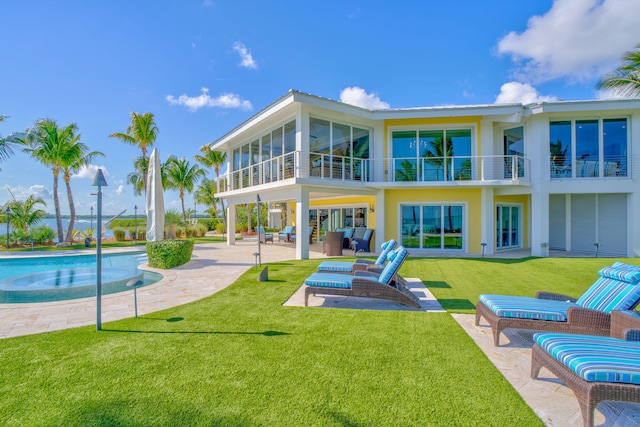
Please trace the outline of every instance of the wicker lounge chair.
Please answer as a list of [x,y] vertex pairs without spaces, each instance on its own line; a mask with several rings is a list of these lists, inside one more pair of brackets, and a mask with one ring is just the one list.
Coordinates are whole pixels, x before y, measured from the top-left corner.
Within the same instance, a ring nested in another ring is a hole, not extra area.
[[578,299],[563,295],[546,292],[538,292],[535,298],[516,296],[491,295],[487,294],[481,295],[476,308],[475,324],[479,326],[480,318],[484,317],[492,328],[495,346],[499,346],[499,336],[502,331],[509,328],[606,336],[609,335],[610,321],[610,311],[633,309],[640,301],[640,267],[615,262],[612,266],[601,269],[598,273],[601,277]]
[[392,300],[411,307],[420,308],[419,299],[405,286],[394,279],[400,267],[409,254],[405,247],[400,247],[396,257],[386,265],[383,271],[379,275],[366,271],[357,271],[354,275],[325,273],[319,272],[314,273],[305,280],[306,287],[305,292],[305,306],[308,305],[308,295],[333,295],[363,297]]
[[265,243],[269,242],[274,243],[273,237],[273,233],[267,233],[264,228],[265,227],[259,226],[261,227],[257,227],[260,241],[261,243]]
[[561,380],[574,392],[582,412],[584,426],[593,427],[594,419],[594,410],[599,403],[605,401],[635,402],[640,404],[640,316],[638,312],[626,311],[613,311],[611,315],[611,325],[610,336],[605,337],[549,333],[538,333],[534,335],[534,344],[532,352],[531,377],[537,380],[542,367],[546,368]]
[[381,244],[381,251],[378,257],[375,261],[359,259],[354,262],[342,261],[323,261],[318,267],[318,271],[322,272],[333,273],[350,274],[359,270],[366,270],[371,267],[384,267],[386,261],[389,253],[394,249],[397,242],[392,239]]
[[295,231],[295,227],[293,226],[285,226],[284,230],[280,231],[278,235],[279,242],[291,242],[291,236]]

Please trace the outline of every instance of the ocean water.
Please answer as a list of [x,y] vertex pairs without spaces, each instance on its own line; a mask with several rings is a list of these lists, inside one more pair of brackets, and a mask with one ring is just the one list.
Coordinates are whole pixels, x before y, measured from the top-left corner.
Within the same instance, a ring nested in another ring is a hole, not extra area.
[[[82,231],[93,226],[93,228],[97,230],[97,221],[95,215],[92,220],[89,218],[82,217],[75,220],[74,225],[74,229]],[[46,225],[53,229],[55,231],[57,230],[56,219],[54,218],[45,218],[38,224],[39,226]],[[63,229],[65,233],[69,224],[69,218],[62,217],[62,223]],[[105,229],[104,238],[113,238],[113,230]],[[0,224],[0,236],[6,236],[6,224]]]

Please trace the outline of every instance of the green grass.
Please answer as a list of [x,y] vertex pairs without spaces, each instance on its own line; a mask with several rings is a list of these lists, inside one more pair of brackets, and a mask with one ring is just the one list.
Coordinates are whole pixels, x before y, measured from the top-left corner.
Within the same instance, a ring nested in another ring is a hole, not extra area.
[[[101,425],[311,426],[542,425],[539,419],[448,313],[345,310],[281,306],[320,262],[316,260],[269,264],[270,282],[256,282],[256,271],[250,270],[229,288],[200,301],[145,316],[103,324],[103,332],[95,332],[95,326],[0,340],[0,395],[0,425]],[[577,295],[593,282],[597,270],[612,260],[596,259],[532,259],[518,260],[408,259],[401,272],[406,277],[421,277],[450,311],[471,312],[479,293],[488,292],[530,295],[540,288]]]

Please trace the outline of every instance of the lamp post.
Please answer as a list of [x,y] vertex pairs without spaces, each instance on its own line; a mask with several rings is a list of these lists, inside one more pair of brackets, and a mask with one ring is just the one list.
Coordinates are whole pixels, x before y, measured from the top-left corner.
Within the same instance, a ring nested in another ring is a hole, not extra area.
[[90,229],[93,229],[93,210],[94,210],[93,206],[90,206]]
[[134,244],[138,245],[137,244],[137,205],[134,205]]
[[9,241],[10,221],[10,217],[11,209],[7,206],[5,211],[6,215],[7,228],[6,235],[6,244],[7,250],[9,247]]
[[258,250],[258,265],[261,266],[261,251],[260,230],[260,204],[261,200],[259,195],[258,193],[256,197],[257,214],[257,218]]
[[[96,308],[97,312],[96,323],[96,330],[101,331],[101,296],[102,292],[101,285],[101,254],[102,234],[100,229],[97,235],[97,242],[96,249],[97,247],[96,262],[97,269],[96,280]],[[97,186],[97,221],[98,227],[101,227],[102,219],[102,186],[106,186],[108,185],[104,176],[102,169],[98,169],[93,182],[92,186]]]

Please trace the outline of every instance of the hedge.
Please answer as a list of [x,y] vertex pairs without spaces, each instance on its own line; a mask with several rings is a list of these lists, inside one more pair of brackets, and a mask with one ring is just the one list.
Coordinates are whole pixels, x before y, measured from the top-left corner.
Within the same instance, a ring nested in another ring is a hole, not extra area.
[[146,245],[149,266],[156,268],[170,269],[187,263],[191,258],[194,245],[194,241],[189,239],[175,239],[173,240],[164,240],[156,242],[147,242]]

